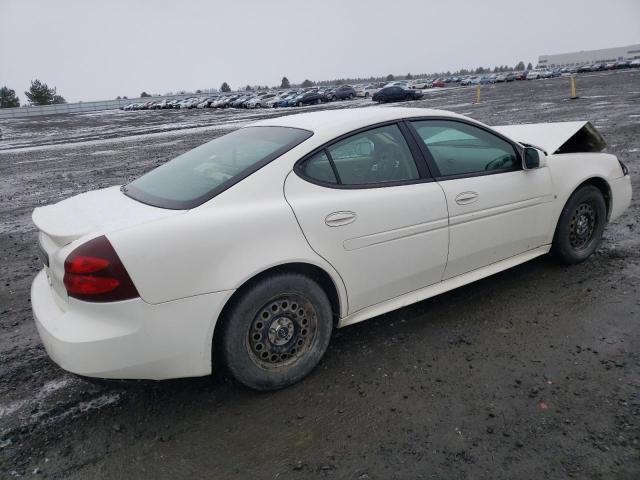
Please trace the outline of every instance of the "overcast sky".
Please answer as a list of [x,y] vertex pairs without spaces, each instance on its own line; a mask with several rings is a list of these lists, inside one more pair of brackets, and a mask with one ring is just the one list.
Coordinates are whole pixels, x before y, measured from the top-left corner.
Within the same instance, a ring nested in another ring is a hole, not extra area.
[[444,71],[481,66],[513,65],[520,60],[536,62],[539,55],[640,43],[640,0],[489,0],[477,1],[417,0],[226,0],[0,0],[0,83],[16,90],[22,102],[31,79],[37,78],[56,88],[69,101],[110,99],[122,94],[133,98],[143,91],[154,93],[219,87],[224,80],[234,88],[248,84],[277,85],[284,74],[293,82],[345,77]]

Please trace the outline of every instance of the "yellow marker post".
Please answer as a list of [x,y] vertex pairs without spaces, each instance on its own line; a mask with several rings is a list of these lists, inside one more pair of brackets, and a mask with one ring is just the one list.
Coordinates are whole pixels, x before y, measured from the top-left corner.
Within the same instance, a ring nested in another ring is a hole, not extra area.
[[479,85],[478,84],[476,91],[476,98],[475,103],[480,103],[481,90]]
[[575,99],[580,98],[577,96],[576,89],[575,76],[573,75],[571,75],[570,80],[571,90],[571,94],[570,99]]

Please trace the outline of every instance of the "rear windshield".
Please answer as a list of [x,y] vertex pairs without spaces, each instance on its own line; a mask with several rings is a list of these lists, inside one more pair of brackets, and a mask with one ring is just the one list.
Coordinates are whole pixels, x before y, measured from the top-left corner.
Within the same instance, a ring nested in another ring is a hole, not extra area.
[[311,136],[312,132],[296,128],[282,127],[247,127],[222,136],[185,153],[149,172],[123,187],[124,193],[135,200],[158,207],[172,209],[188,209],[196,207],[240,181]]

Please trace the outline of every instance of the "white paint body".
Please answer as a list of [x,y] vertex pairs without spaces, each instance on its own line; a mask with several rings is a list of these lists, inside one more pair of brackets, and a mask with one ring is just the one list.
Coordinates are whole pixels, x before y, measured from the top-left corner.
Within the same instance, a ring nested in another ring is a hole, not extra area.
[[[51,263],[34,280],[31,295],[36,324],[49,355],[62,367],[78,374],[108,378],[139,378],[158,379],[205,375],[211,372],[212,339],[219,316],[234,292],[250,279],[272,267],[294,263],[311,264],[330,276],[339,297],[339,327],[355,323],[480,279],[548,252],[560,213],[572,192],[587,179],[604,179],[611,193],[609,220],[617,218],[630,204],[631,185],[614,155],[589,153],[548,155],[537,169],[381,188],[335,189],[309,183],[294,172],[294,164],[303,156],[335,138],[369,125],[401,119],[437,117],[471,120],[449,112],[421,109],[375,107],[300,114],[261,121],[259,125],[290,126],[314,131],[313,136],[222,193],[190,211],[168,210],[145,205],[125,196],[117,187],[89,192],[34,211],[33,219]],[[68,298],[62,282],[65,258],[78,246],[99,235],[107,236],[132,279],[141,297],[131,300],[99,304]],[[552,152],[576,125],[546,124],[495,128],[516,141],[528,141]],[[464,192],[475,192],[479,198],[471,204],[457,204],[456,199]]]

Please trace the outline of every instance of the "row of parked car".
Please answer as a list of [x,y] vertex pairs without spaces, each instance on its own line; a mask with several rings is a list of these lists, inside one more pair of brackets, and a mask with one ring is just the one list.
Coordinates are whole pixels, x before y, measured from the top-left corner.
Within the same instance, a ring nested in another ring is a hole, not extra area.
[[249,109],[300,106],[355,98],[357,93],[353,86],[347,85],[332,87],[315,87],[303,89],[295,89],[253,92],[240,92],[225,94],[217,94],[204,97],[190,97],[182,99],[164,99],[160,101],[151,101],[143,103],[131,103],[121,108],[125,110],[179,109],[202,108],[245,108]]
[[158,101],[132,103],[120,108],[126,110],[177,109],[204,108],[245,108],[249,109],[287,107],[317,104],[340,100],[353,99],[357,97],[368,98],[378,102],[417,100],[423,96],[420,90],[458,85],[462,86],[492,84],[496,83],[559,77],[579,73],[631,68],[640,68],[640,58],[630,61],[622,61],[549,69],[540,69],[478,75],[454,76],[395,81],[354,85],[326,86],[277,90],[268,90],[256,92],[240,92],[189,97],[182,99],[165,99]]

